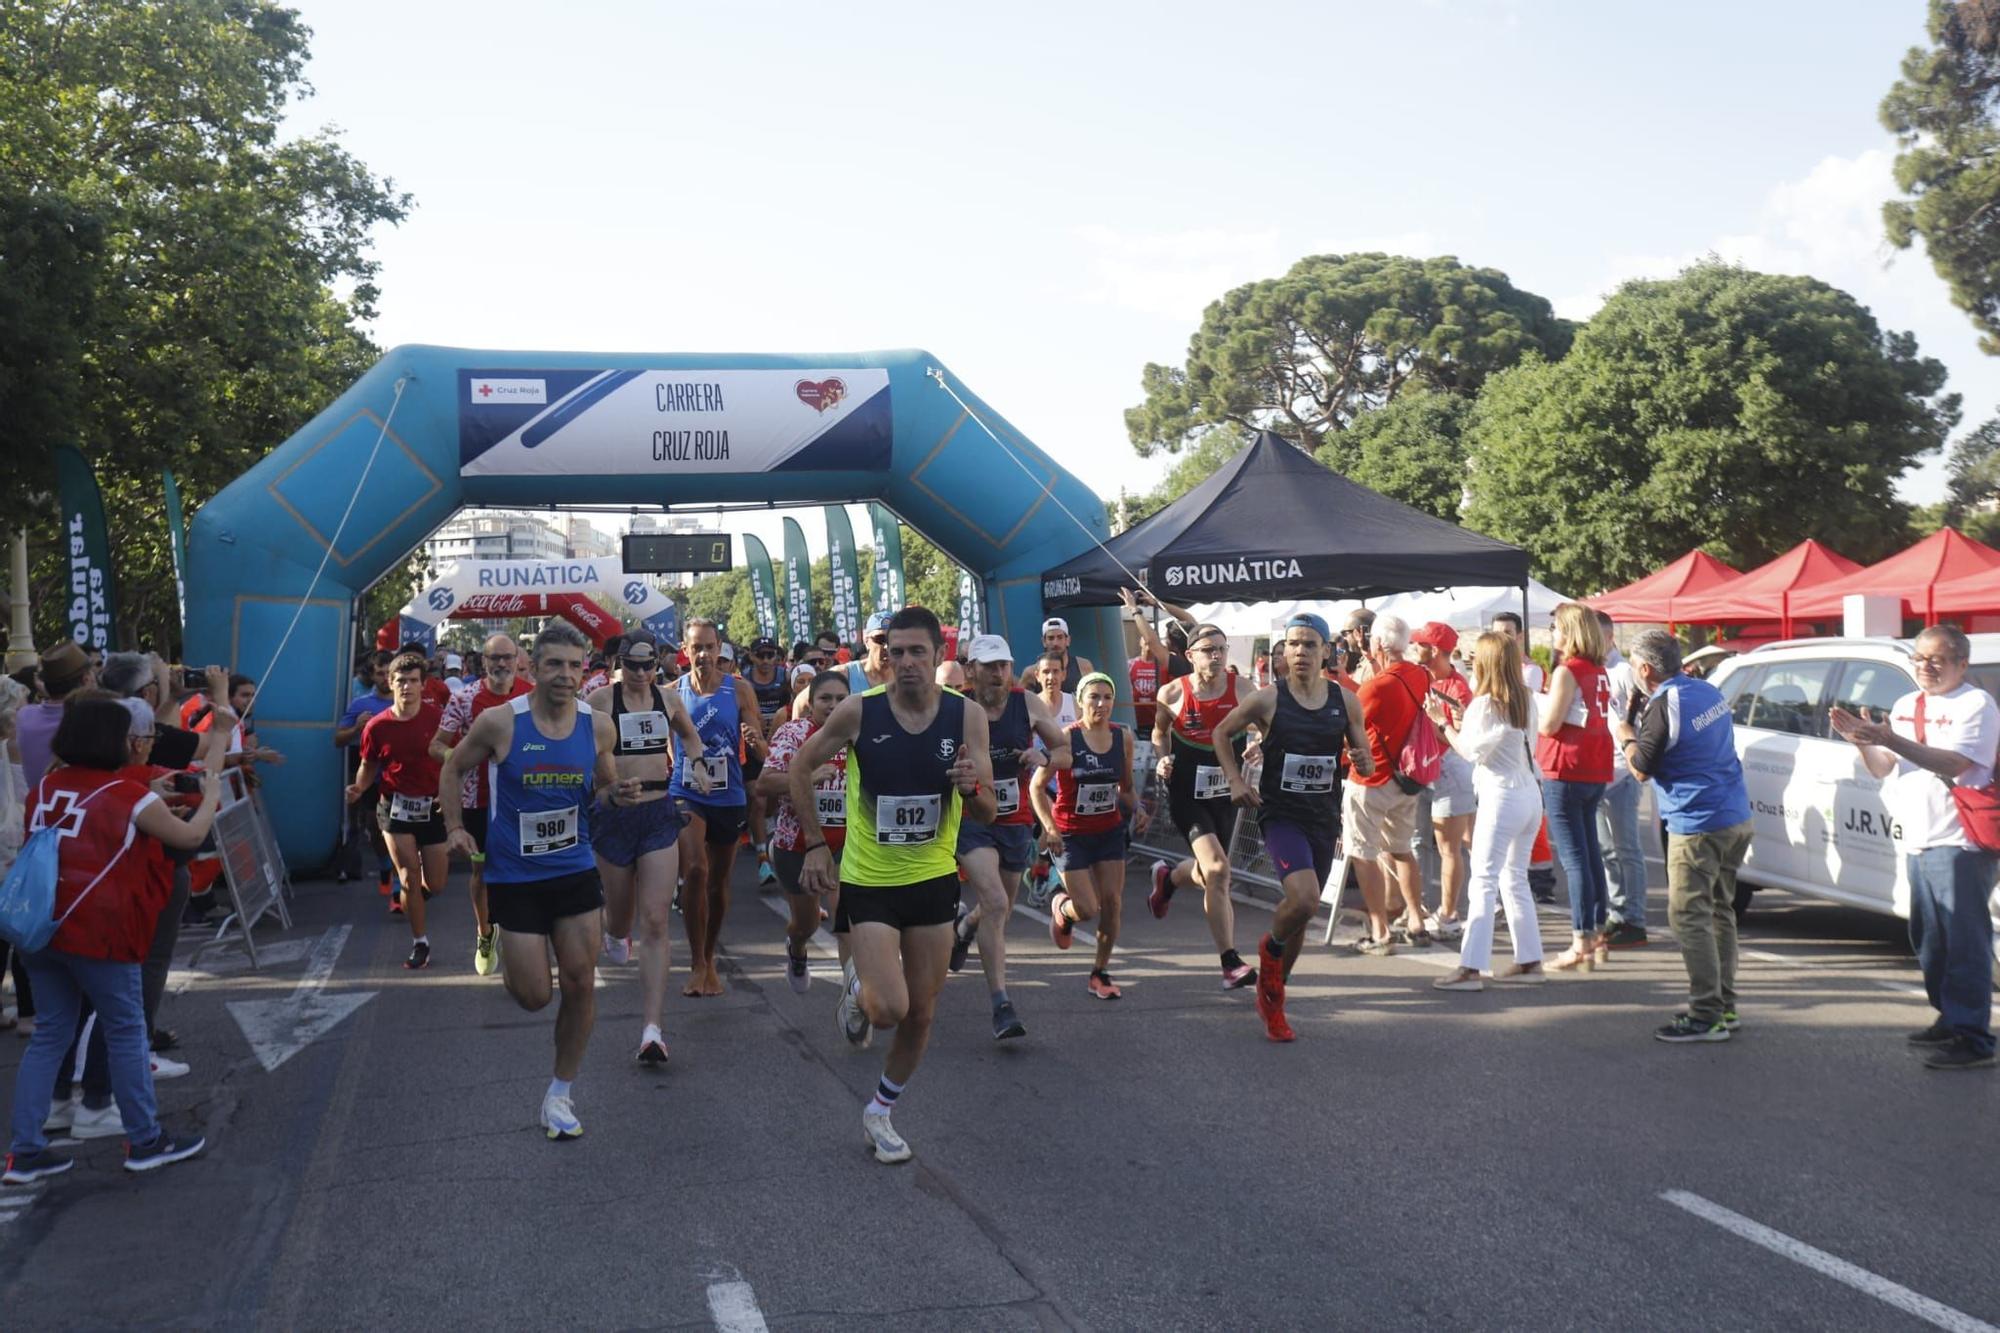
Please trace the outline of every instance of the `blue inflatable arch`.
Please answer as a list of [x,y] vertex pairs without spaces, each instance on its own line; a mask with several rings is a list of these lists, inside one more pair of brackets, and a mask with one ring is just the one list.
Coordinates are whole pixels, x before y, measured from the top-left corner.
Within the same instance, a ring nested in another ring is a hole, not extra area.
[[[1101,500],[921,351],[803,355],[645,355],[502,351],[409,346],[393,349],[339,399],[195,514],[189,538],[188,661],[221,661],[259,677],[258,735],[289,761],[265,768],[268,806],[287,859],[299,868],[325,864],[338,838],[342,777],[331,741],[350,671],[355,600],[463,506],[694,505],[733,502],[827,503],[878,500],[984,581],[991,624],[1025,661],[1040,649],[1040,574],[1109,534]],[[1123,660],[1118,618],[1107,609],[1070,617],[1078,653],[1100,663]]]

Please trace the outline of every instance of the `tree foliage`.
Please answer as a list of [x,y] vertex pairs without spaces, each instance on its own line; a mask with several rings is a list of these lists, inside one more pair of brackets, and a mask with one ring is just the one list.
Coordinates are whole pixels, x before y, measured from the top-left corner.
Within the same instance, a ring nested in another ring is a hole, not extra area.
[[[683,607],[684,616],[703,616],[725,624],[732,641],[747,642],[756,636],[755,608],[746,565],[721,573],[697,577]],[[811,565],[814,632],[834,629],[830,556],[822,556]],[[860,545],[856,550],[859,583],[864,592],[871,586],[874,548]],[[906,573],[911,533],[905,528]],[[782,646],[788,653],[793,644],[786,641]]]
[[358,325],[374,313],[376,264],[366,248],[373,228],[402,219],[409,200],[342,149],[329,131],[280,141],[280,120],[290,100],[302,94],[310,33],[294,12],[262,0],[12,0],[0,10],[0,416],[9,421],[8,467],[0,470],[0,525],[27,524],[39,563],[31,582],[45,633],[54,630],[58,552],[52,540],[51,448],[76,442],[94,462],[105,492],[123,595],[121,639],[167,643],[172,597],[160,500],[160,468],[173,466],[193,509],[342,391],[377,355]]
[[1384,407],[1361,415],[1348,431],[1327,437],[1317,456],[1321,462],[1359,483],[1421,511],[1457,523],[1466,476],[1465,426],[1472,410],[1472,399],[1453,393],[1426,391],[1403,395]]
[[1711,260],[1668,280],[1627,282],[1583,330],[1564,361],[1528,363],[1493,377],[1468,421],[1468,525],[1529,549],[1539,574],[1558,586],[1582,592],[1625,583],[1698,545],[1742,568],[1761,562],[1807,537],[1835,538],[1849,556],[1868,560],[1902,545],[1910,514],[1892,497],[1896,478],[1941,444],[1958,418],[1958,398],[1940,395],[1946,372],[1904,333],[1886,333],[1854,298],[1811,278],[1763,275]]
[[1949,458],[1947,494],[1940,521],[1960,527],[1976,513],[2000,505],[2000,414],[1955,441]]
[[1214,428],[1206,431],[1179,457],[1161,482],[1146,492],[1134,494],[1121,490],[1111,515],[1115,531],[1122,532],[1165,508],[1199,485],[1250,443],[1252,436],[1236,428]]
[[1312,256],[1299,260],[1283,277],[1246,284],[1209,305],[1180,368],[1148,363],[1141,376],[1146,401],[1125,413],[1129,437],[1140,455],[1179,450],[1211,428],[1270,429],[1311,451],[1371,408],[1380,408],[1408,389],[1425,388],[1471,395],[1493,373],[1534,352],[1553,359],[1565,353],[1574,331],[1542,297],[1517,289],[1500,270],[1467,268],[1451,256],[1424,260],[1374,253]]
[[1911,48],[1902,62],[1901,76],[1881,103],[1880,117],[1902,146],[1894,166],[1896,185],[1905,197],[1885,203],[1883,213],[1888,238],[1901,249],[1921,238],[1937,272],[1949,285],[1954,302],[1967,312],[1982,332],[1981,345],[1986,352],[2000,355],[2000,0],[1931,0],[1928,23],[1930,47]]

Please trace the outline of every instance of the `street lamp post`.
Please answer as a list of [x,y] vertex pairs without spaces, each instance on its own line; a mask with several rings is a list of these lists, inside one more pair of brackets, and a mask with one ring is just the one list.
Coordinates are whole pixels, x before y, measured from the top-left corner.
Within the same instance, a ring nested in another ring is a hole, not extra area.
[[38,655],[33,643],[28,594],[28,571],[26,534],[24,529],[17,529],[12,536],[10,554],[10,629],[5,658],[5,667],[9,672],[34,663]]

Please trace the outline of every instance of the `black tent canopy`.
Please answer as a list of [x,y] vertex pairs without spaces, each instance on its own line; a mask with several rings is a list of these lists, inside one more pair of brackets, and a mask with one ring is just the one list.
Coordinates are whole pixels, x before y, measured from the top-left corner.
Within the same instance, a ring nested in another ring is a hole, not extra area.
[[1045,610],[1115,603],[1136,574],[1154,595],[1177,603],[1370,596],[1456,586],[1525,586],[1529,577],[1527,552],[1408,507],[1335,473],[1268,430],[1200,485],[1164,510],[1042,575]]

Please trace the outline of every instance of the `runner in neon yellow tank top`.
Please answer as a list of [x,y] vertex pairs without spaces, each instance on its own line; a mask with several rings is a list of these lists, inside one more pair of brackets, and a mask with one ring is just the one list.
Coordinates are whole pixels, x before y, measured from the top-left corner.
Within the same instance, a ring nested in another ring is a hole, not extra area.
[[[913,606],[891,616],[886,630],[892,681],[841,702],[792,759],[792,803],[803,832],[802,888],[822,894],[839,890],[834,929],[849,932],[853,958],[841,1004],[843,1029],[865,1038],[870,1025],[897,1029],[876,1094],[862,1114],[864,1132],[879,1162],[907,1161],[911,1149],[893,1128],[889,1114],[927,1046],[936,998],[947,973],[958,894],[955,845],[961,817],[990,821],[995,815],[986,711],[934,683],[943,634],[934,614]],[[816,817],[811,791],[813,771],[843,749],[847,749],[847,837],[837,866]],[[846,1020],[858,1006],[867,1021],[850,1028]]]

